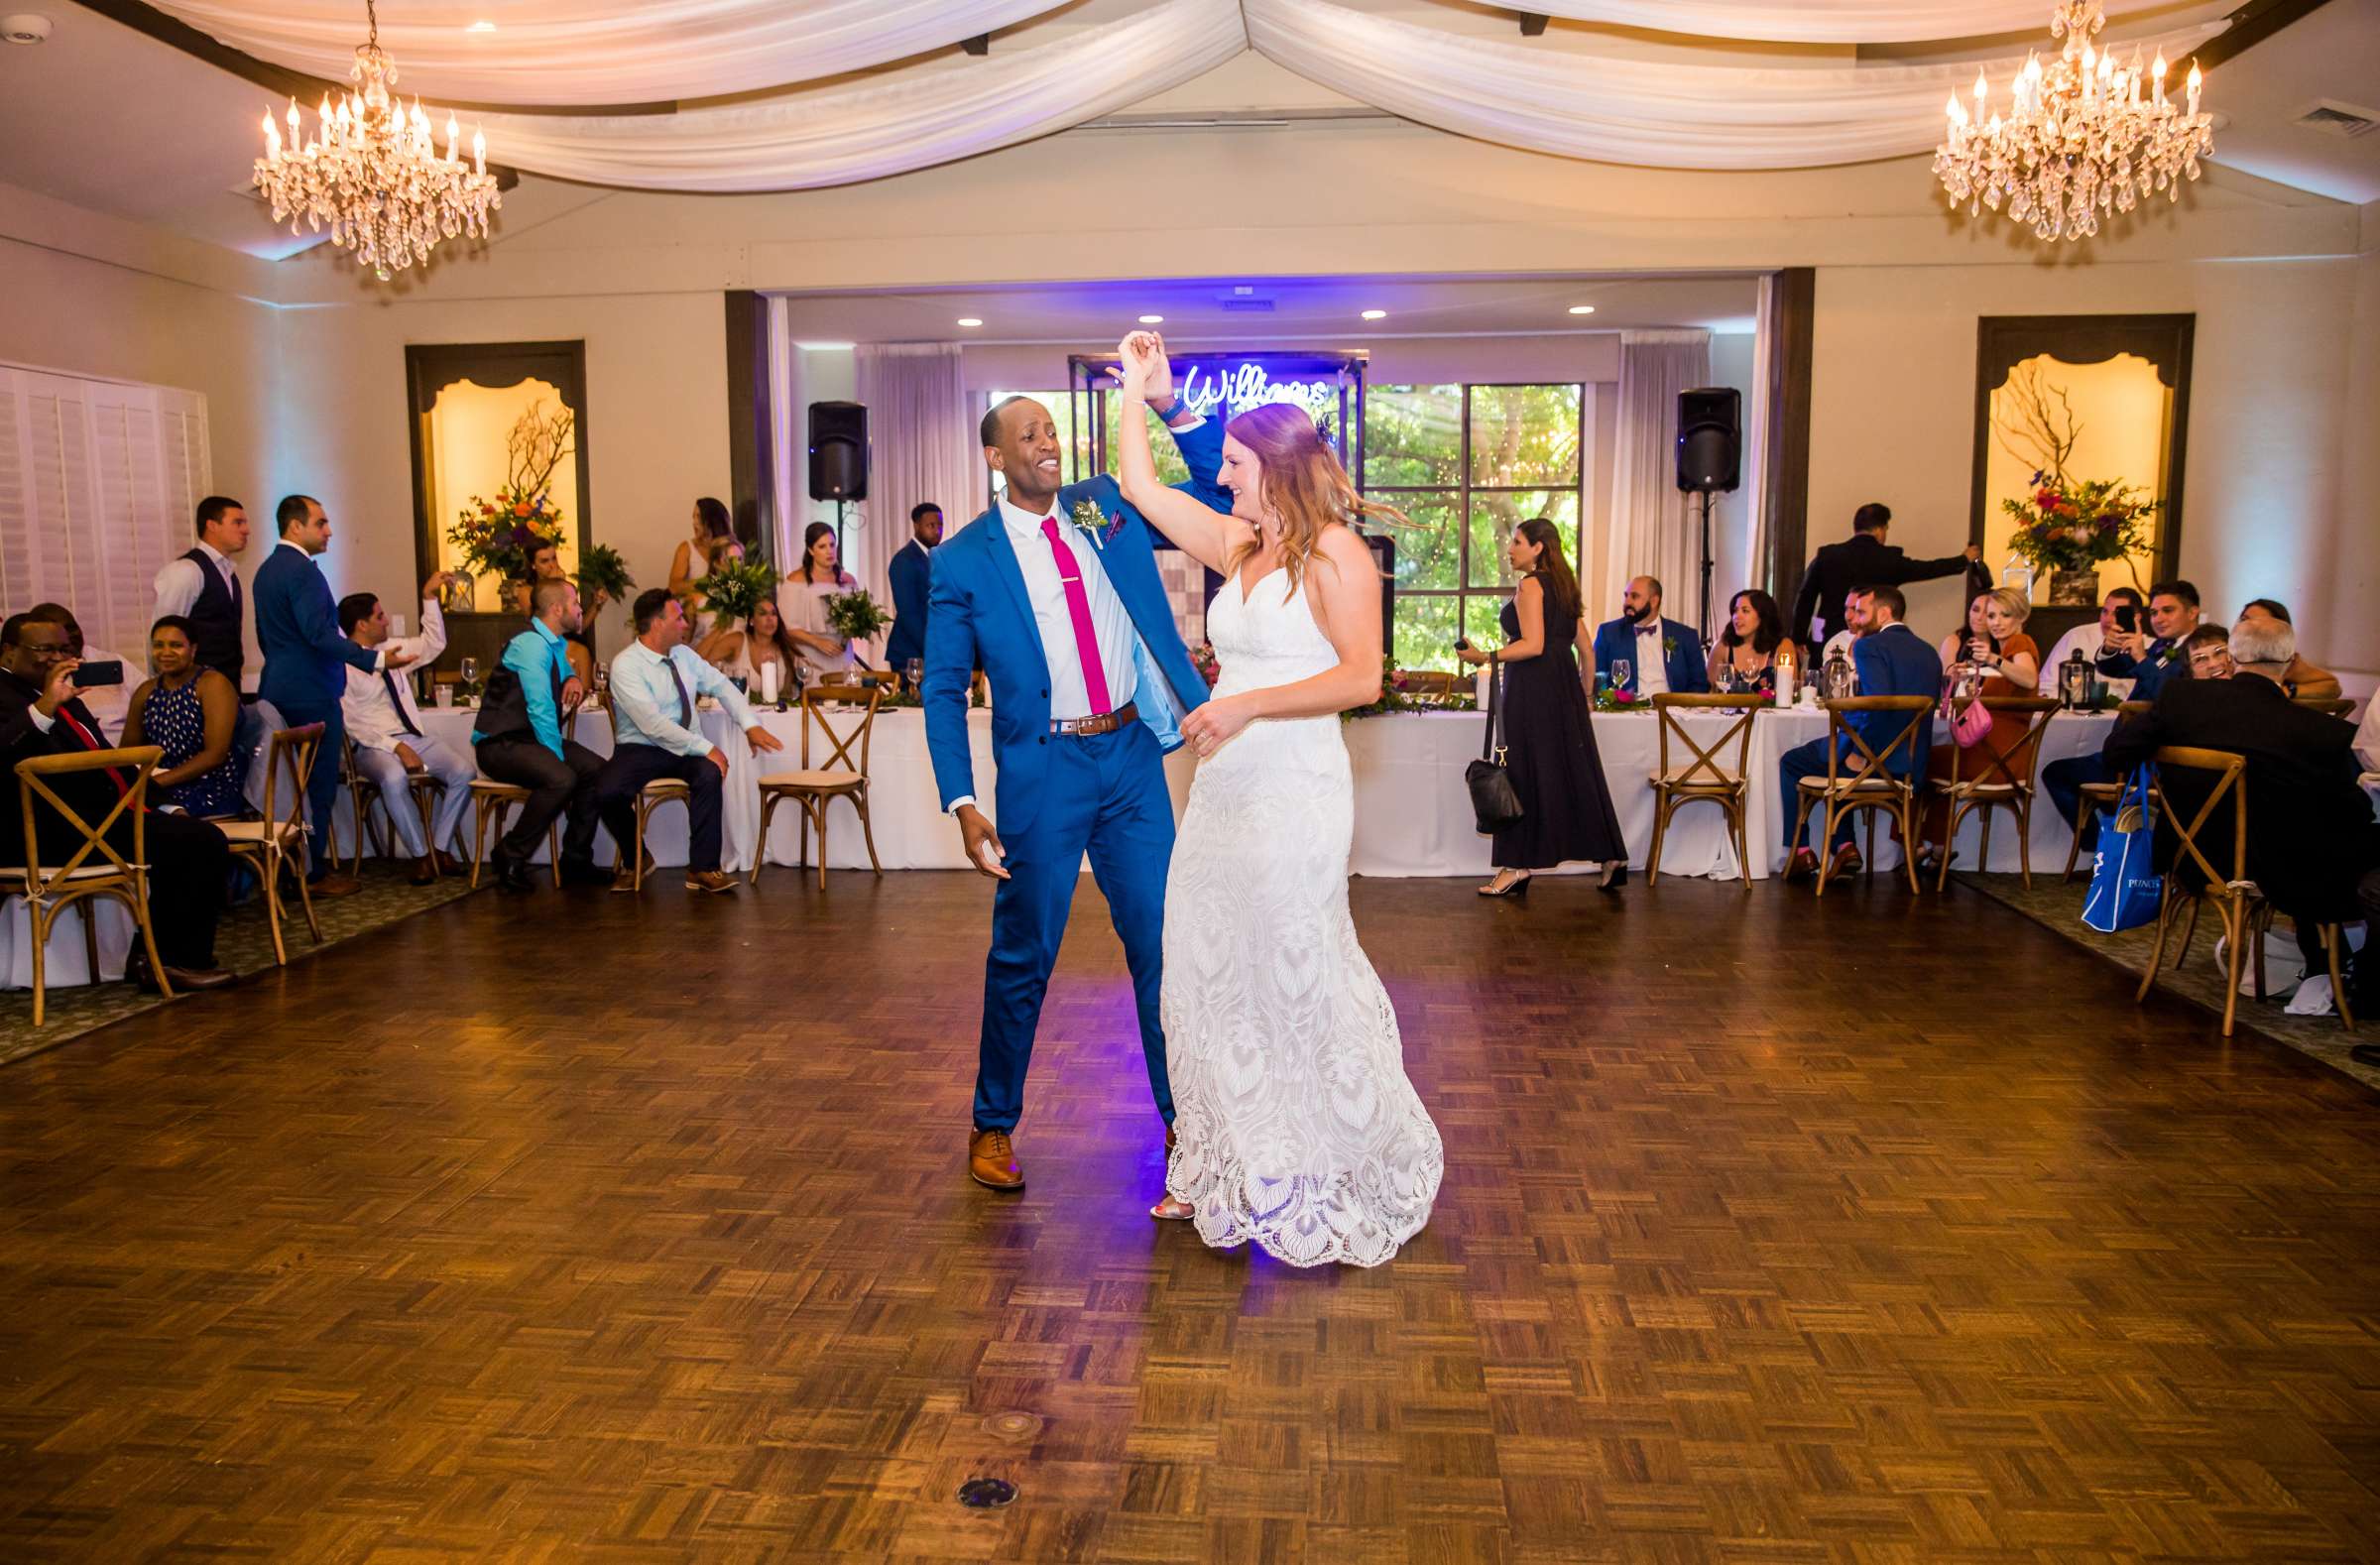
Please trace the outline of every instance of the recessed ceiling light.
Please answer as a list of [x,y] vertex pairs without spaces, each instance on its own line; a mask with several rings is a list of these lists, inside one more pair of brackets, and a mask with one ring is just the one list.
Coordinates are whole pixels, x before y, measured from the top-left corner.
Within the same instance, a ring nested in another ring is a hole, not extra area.
[[1568,312],[1573,315],[1588,315],[1596,312],[1596,306],[1588,304],[1570,306]]
[[1165,317],[1161,314],[1153,313],[1145,313],[1137,317],[1139,323],[1145,325],[1152,325],[1162,323]]
[[962,327],[968,328],[981,327],[984,323],[980,317],[958,317],[956,324]]
[[1366,320],[1378,320],[1386,317],[1387,311],[1379,308],[1370,308],[1361,311],[1362,318]]
[[492,33],[497,30],[497,24],[492,21],[482,19],[469,24],[465,30],[469,33]]

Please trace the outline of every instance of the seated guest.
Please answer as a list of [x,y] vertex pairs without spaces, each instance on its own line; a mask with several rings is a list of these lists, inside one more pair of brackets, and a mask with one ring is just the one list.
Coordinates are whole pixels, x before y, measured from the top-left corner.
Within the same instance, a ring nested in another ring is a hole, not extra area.
[[[2274,907],[2296,919],[2310,974],[2323,969],[2317,924],[2380,919],[2380,826],[2357,780],[2351,728],[2344,721],[2294,704],[2279,684],[2296,657],[2294,630],[2284,621],[2261,617],[2245,621],[2231,633],[2231,652],[2240,675],[2227,681],[2176,680],[2165,685],[2151,709],[2117,728],[2105,744],[2104,759],[2117,776],[2152,759],[2159,747],[2186,746],[2232,752],[2246,757],[2246,873]],[[2195,815],[2209,781],[2204,773],[2162,768],[2158,783],[2173,809]],[[2358,1009],[2380,1001],[2380,958],[2368,953],[2356,962],[2349,1000]],[[2204,850],[2218,870],[2228,874],[2229,819],[2220,814],[2200,831]],[[2175,845],[2161,826],[2158,867],[2171,868]]]
[[821,521],[806,527],[801,564],[787,575],[780,597],[785,598],[788,629],[800,650],[804,666],[815,673],[833,671],[857,665],[860,652],[833,629],[826,608],[827,599],[857,590],[857,580],[840,567],[836,530]]
[[473,736],[478,767],[488,778],[530,788],[531,796],[493,854],[499,887],[510,893],[527,893],[533,888],[526,868],[555,816],[567,809],[560,873],[566,884],[597,884],[609,879],[593,863],[592,850],[597,821],[593,785],[605,760],[564,735],[563,712],[574,712],[585,696],[585,685],[570,668],[565,637],[582,623],[576,586],[564,580],[544,579],[534,585],[531,624],[508,644],[499,666],[489,680]]
[[[608,602],[608,594],[599,588],[590,595],[582,595],[582,628],[567,638],[573,669],[582,682],[591,685],[594,662],[593,629],[597,618]],[[568,580],[561,566],[558,545],[544,542],[531,554],[529,577],[519,586],[519,612],[527,614],[530,592],[537,580]]]
[[[442,870],[457,874],[461,868],[449,851],[462,817],[470,806],[469,785],[477,773],[472,759],[424,732],[411,677],[384,669],[377,675],[349,665],[341,704],[347,735],[354,743],[356,770],[377,786],[399,850],[413,862],[410,885],[430,885]],[[436,594],[446,575],[438,571],[423,583],[420,595],[421,635],[412,638],[392,637],[388,612],[373,593],[349,594],[336,607],[340,631],[362,649],[403,649],[414,664],[428,665],[444,651],[447,636]],[[441,784],[427,832],[414,806],[409,778],[434,777]]]
[[125,748],[157,744],[165,753],[152,777],[153,800],[174,804],[196,818],[224,818],[244,811],[243,783],[249,757],[240,753],[235,741],[240,703],[237,691],[223,674],[196,662],[196,632],[187,620],[171,615],[158,621],[151,633],[151,661],[157,672],[132,695],[121,743]]
[[742,629],[720,630],[696,649],[698,655],[730,679],[743,678],[746,696],[756,698],[764,687],[762,670],[773,663],[777,667],[776,688],[788,697],[796,688],[800,653],[791,631],[785,624],[774,593],[760,600]]
[[2202,624],[2185,639],[2184,648],[2190,678],[2224,680],[2234,677],[2238,670],[2231,652],[2231,633],[2218,626]]
[[[2340,697],[2343,688],[2336,675],[2312,663],[2301,655],[2294,658],[2282,681],[2285,691],[2296,700],[2333,700]],[[2245,624],[2253,618],[2288,626],[2293,624],[2289,610],[2277,600],[2261,598],[2249,602],[2242,610],[2239,623]]]
[[[2103,679],[2132,678],[2131,700],[2152,702],[2167,682],[2190,676],[2183,644],[2201,622],[2200,597],[2195,585],[2185,579],[2153,583],[2149,595],[2149,627],[2131,633],[2108,629],[2095,662]],[[2096,839],[2096,814],[2081,819],[2081,790],[2085,783],[2113,782],[2115,776],[2100,756],[2086,755],[2060,760],[2042,769],[2042,786],[2061,816],[2081,834],[2082,851],[2091,851]]]
[[[2060,638],[2041,666],[2039,689],[2044,696],[2060,696],[2060,668],[2079,650],[2086,662],[2095,662],[2108,634],[2117,630],[2117,610],[2129,607],[2137,624],[2146,607],[2145,599],[2135,588],[2119,586],[2104,594],[2096,619],[2074,628]],[[2118,700],[2128,698],[2131,688],[2130,680],[2109,681],[2109,688]]]
[[116,653],[86,646],[83,631],[73,614],[61,604],[49,602],[36,605],[27,612],[32,618],[59,625],[66,632],[69,656],[84,664],[116,663],[124,675],[113,683],[80,687],[77,692],[81,706],[100,721],[102,735],[120,734],[129,709],[129,693],[146,665],[144,659],[126,660]]
[[[22,865],[25,855],[19,763],[29,759],[109,749],[95,718],[75,696],[70,676],[75,666],[62,626],[17,614],[0,625],[0,864]],[[165,979],[177,989],[208,989],[230,983],[233,976],[215,965],[214,939],[232,858],[218,828],[170,808],[149,813],[143,824],[148,864],[149,913]],[[53,788],[94,827],[114,808],[130,781],[114,770],[55,780]],[[60,864],[82,845],[83,837],[57,809],[36,803],[36,849],[47,864]],[[116,851],[130,855],[134,823],[128,811],[107,828],[105,839]],[[128,975],[149,982],[147,953],[136,946]]]
[[1853,655],[1855,643],[1873,628],[1867,613],[1873,586],[1861,585],[1847,589],[1844,601],[1844,626],[1829,637],[1820,657],[1818,670],[1823,684],[1825,669],[1840,658],[1849,671],[1847,693],[1857,694],[1856,666]]
[[[1964,645],[1952,648],[1955,660],[1983,675],[1977,696],[2026,696],[2038,687],[2038,647],[2022,629],[2032,607],[2025,595],[2004,587],[1976,594],[1969,606],[1970,633]],[[1992,755],[2013,753],[2032,721],[2026,713],[1993,712],[1989,734],[1961,761],[1957,742],[1933,746],[1928,759],[1927,778],[1948,781],[1955,772],[1965,781],[2008,781],[1993,770]],[[1947,796],[1930,790],[1921,802],[1921,870],[1929,867],[1947,847],[1951,802]]]
[[611,890],[633,893],[637,880],[634,856],[636,798],[648,782],[670,778],[689,784],[689,849],[685,889],[702,893],[732,893],[736,880],[721,871],[721,799],[729,758],[699,732],[695,702],[705,695],[717,698],[757,752],[780,751],[781,743],[760,724],[731,682],[684,644],[687,629],[681,602],[658,587],[640,594],[632,608],[636,639],[615,658],[610,667],[616,750],[595,783],[597,808],[619,851]]
[[893,555],[887,568],[895,617],[886,643],[886,660],[893,671],[905,671],[910,661],[923,659],[929,612],[930,551],[940,543],[944,526],[943,514],[938,506],[928,501],[911,509],[912,540]]
[[[1853,645],[1861,696],[1923,695],[1932,700],[1940,691],[1944,672],[1937,653],[1900,621],[1907,601],[1897,586],[1878,584],[1868,593],[1868,618],[1874,629]],[[1801,779],[1828,775],[1828,739],[1819,739],[1785,752],[1780,758],[1780,793],[1784,806],[1784,842],[1791,844],[1813,799],[1799,792]],[[1880,755],[1908,721],[1907,714],[1885,711],[1844,714],[1844,722]],[[1909,777],[1929,749],[1931,716],[1925,713],[1919,721],[1914,751],[1905,743],[1890,756],[1886,769],[1895,776]],[[1862,863],[1852,840],[1848,815],[1837,825],[1831,874],[1856,873]],[[1817,851],[1810,845],[1797,850],[1785,873],[1788,879],[1805,879],[1818,871]],[[1853,776],[1867,762],[1846,734],[1840,752],[1847,758],[1841,775]]]
[[1852,520],[1852,538],[1818,547],[1804,574],[1789,628],[1796,645],[1811,646],[1814,623],[1824,626],[1822,636],[1844,628],[1844,598],[1851,586],[1862,584],[1901,585],[1958,574],[1981,557],[1980,545],[1969,543],[1961,554],[1928,560],[1914,560],[1888,542],[1892,513],[1880,502],[1859,506]]
[[1802,660],[1796,644],[1785,635],[1782,612],[1773,597],[1760,589],[1743,589],[1730,600],[1728,625],[1711,651],[1707,671],[1707,686],[1774,693],[1777,662],[1782,658],[1799,665]]
[[1661,617],[1663,587],[1656,577],[1640,576],[1630,579],[1623,593],[1623,616],[1597,627],[1584,676],[1592,685],[1598,672],[1615,676],[1618,663],[1627,663],[1626,678],[1611,678],[1611,688],[1646,696],[1664,692],[1691,693],[1708,691],[1708,669],[1696,628]]

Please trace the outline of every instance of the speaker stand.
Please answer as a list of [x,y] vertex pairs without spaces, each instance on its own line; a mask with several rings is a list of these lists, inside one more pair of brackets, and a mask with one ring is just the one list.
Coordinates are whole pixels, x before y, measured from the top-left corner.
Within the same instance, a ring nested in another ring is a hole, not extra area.
[[1715,642],[1713,585],[1714,563],[1711,539],[1711,491],[1700,489],[1697,493],[1701,504],[1700,535],[1700,590],[1701,628],[1706,659]]

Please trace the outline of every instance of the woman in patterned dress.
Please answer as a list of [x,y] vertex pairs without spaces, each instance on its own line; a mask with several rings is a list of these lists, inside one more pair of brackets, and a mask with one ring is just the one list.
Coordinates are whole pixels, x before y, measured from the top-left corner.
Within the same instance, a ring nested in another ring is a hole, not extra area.
[[195,663],[193,630],[184,618],[170,615],[154,624],[151,637],[151,662],[157,672],[132,696],[122,742],[124,746],[158,745],[165,753],[152,781],[160,796],[197,818],[218,818],[238,814],[246,807],[242,789],[246,758],[237,752],[234,741],[239,705],[238,692],[223,674]]

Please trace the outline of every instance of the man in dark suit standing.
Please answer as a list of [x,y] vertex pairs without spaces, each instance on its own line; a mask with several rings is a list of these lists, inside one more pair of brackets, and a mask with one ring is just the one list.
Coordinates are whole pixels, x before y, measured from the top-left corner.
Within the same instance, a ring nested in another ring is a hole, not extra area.
[[940,543],[944,525],[942,512],[936,504],[927,501],[913,508],[910,517],[914,538],[890,560],[888,571],[895,616],[886,644],[886,659],[892,671],[905,673],[908,662],[924,658],[929,609],[930,551]]
[[[0,624],[0,863],[16,865],[24,861],[21,790],[16,765],[28,759],[109,749],[93,716],[75,695],[70,676],[77,665],[60,625],[19,614]],[[231,858],[218,828],[178,812],[152,811],[144,823],[151,921],[166,979],[177,989],[204,989],[229,984],[233,976],[215,965],[214,938]],[[58,779],[53,786],[88,824],[95,827],[115,805],[130,778],[112,770]],[[56,809],[36,804],[37,850],[49,867],[61,864],[81,846],[83,838]],[[104,834],[112,848],[130,855],[134,825],[128,810]],[[136,946],[130,976],[145,977],[146,954]]]
[[[1938,695],[1944,668],[1937,650],[1902,623],[1907,601],[1897,585],[1854,583],[1849,588],[1867,596],[1870,631],[1853,644],[1852,654],[1860,696]],[[1783,840],[1789,844],[1814,800],[1798,790],[1803,778],[1824,778],[1828,772],[1827,739],[1819,739],[1785,752],[1780,758],[1780,795],[1784,805]],[[1879,756],[1908,722],[1907,713],[1882,711],[1845,713],[1845,723]],[[1921,715],[1913,746],[1904,743],[1886,762],[1887,771],[1900,778],[1923,771],[1930,753],[1931,712]],[[1856,872],[1861,866],[1847,816],[1837,826],[1830,877]],[[1817,874],[1817,852],[1806,845],[1796,851],[1785,872],[1789,881]],[[1867,763],[1864,755],[1845,738],[1842,775],[1852,776]]]
[[323,740],[306,790],[308,819],[313,841],[309,890],[315,898],[350,895],[361,889],[356,878],[332,872],[329,826],[339,782],[344,734],[342,707],[348,665],[374,675],[406,666],[413,659],[406,651],[364,649],[339,633],[334,595],[313,558],[326,549],[333,529],[320,504],[310,496],[291,495],[280,501],[276,514],[281,540],[255,575],[253,597],[256,632],[264,662],[258,694],[278,711],[286,727],[324,724]]
[[[1706,692],[1709,686],[1706,651],[1696,627],[1662,617],[1663,586],[1656,577],[1636,576],[1623,589],[1623,616],[1598,626],[1591,645],[1589,674],[1614,675],[1611,688],[1639,695]],[[1618,663],[1627,663],[1625,679],[1616,677]]]
[[1852,538],[1820,547],[1808,565],[1795,606],[1790,634],[1798,647],[1819,645],[1812,640],[1813,618],[1820,619],[1828,635],[1844,627],[1844,596],[1851,587],[1873,584],[1897,586],[1955,575],[1980,559],[1980,545],[1970,543],[1961,554],[1938,559],[1914,560],[1887,542],[1891,512],[1881,503],[1869,503],[1854,512]]
[[[2314,929],[2320,922],[2380,921],[2380,826],[2359,783],[2351,724],[2293,702],[2281,683],[2297,652],[2294,630],[2285,622],[2250,618],[2230,632],[2235,677],[2171,679],[2162,687],[2149,711],[2117,726],[2102,750],[2111,775],[2122,776],[2170,745],[2233,752],[2245,757],[2246,873],[2276,908],[2296,919],[2309,973],[2323,970],[2323,957]],[[2167,771],[2158,778],[2170,809],[2195,815],[2210,782],[2203,772]],[[2367,946],[2350,981],[2350,1002],[2358,1011],[2380,1002],[2380,961]],[[2227,805],[2200,833],[2208,857],[2224,873],[2231,829]],[[2157,864],[2169,869],[2177,843],[2161,825]]]

